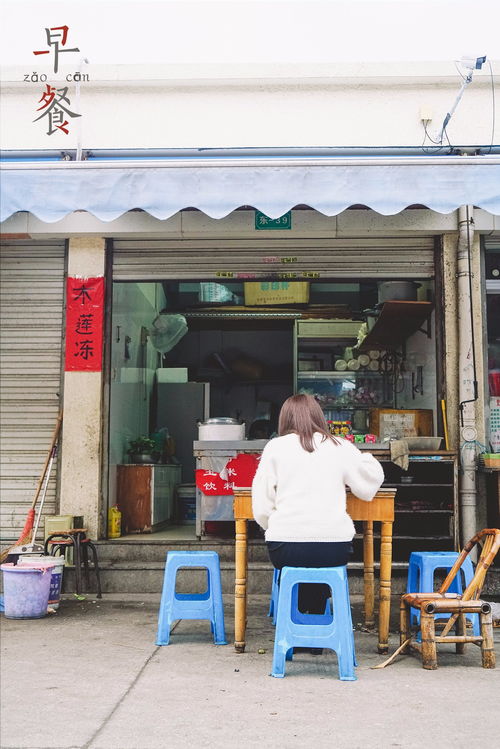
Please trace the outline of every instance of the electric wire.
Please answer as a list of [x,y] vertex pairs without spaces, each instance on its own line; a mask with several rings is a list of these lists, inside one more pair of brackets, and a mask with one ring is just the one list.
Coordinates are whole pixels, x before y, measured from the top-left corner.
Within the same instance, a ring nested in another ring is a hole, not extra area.
[[[446,130],[446,126],[444,127],[440,138],[436,141],[429,133],[427,127],[427,121],[423,120],[422,123],[424,131],[424,137],[422,141],[421,148],[425,153],[436,154],[447,147],[443,145],[444,135],[448,143],[449,153],[453,153],[453,148]],[[493,147],[496,122],[495,103],[495,93],[493,71],[491,61],[487,59],[490,73],[492,108],[492,122],[490,144],[487,153],[491,153]],[[460,77],[463,82],[467,81],[467,76],[464,76],[457,65],[457,61],[454,61],[455,68]],[[437,148],[427,147],[425,144],[427,139]],[[472,71],[470,75],[472,78]]]
[[493,145],[496,122],[495,101],[495,91],[493,73],[492,65],[489,59],[488,62],[490,73],[491,90],[492,102],[492,121],[491,136],[490,145],[488,153],[491,153]]
[[462,80],[463,81],[465,81],[466,77],[466,76],[463,75],[458,66],[457,61],[454,61],[454,64],[457,72]]
[[[445,127],[442,134],[446,136],[446,138],[448,145],[443,144],[443,138],[440,140],[434,140],[431,136],[428,130],[426,121],[423,121],[424,134],[424,138],[421,145],[422,150],[426,153],[433,154],[438,154],[444,150],[446,155],[453,153],[453,147],[449,139],[446,129]],[[430,146],[424,146],[427,138],[436,147]]]
[[471,247],[470,234],[470,225],[471,221],[469,213],[469,207],[467,204],[466,209],[466,229],[468,265],[469,306],[471,330],[471,349],[473,372],[473,385],[474,397],[460,402],[459,407],[461,423],[462,428],[464,424],[464,406],[468,403],[475,403],[478,399],[478,387],[475,350],[475,336],[472,299],[473,301],[472,278]]
[[476,456],[487,451],[487,446],[477,440],[470,440],[465,442],[461,445],[460,452],[460,463],[462,470],[465,461],[464,456],[465,450],[474,450],[474,456]]
[[453,152],[453,147],[449,139],[448,132],[447,134],[447,129],[445,126],[443,133],[446,137],[450,151],[449,151],[450,153]]
[[[428,131],[426,122],[424,120],[423,124],[424,130],[424,138],[422,142],[421,147],[424,153],[432,154],[436,155],[446,150],[447,150],[447,155],[453,151],[450,143],[448,147],[442,144],[442,142],[434,140],[430,135]],[[427,138],[435,146],[426,146],[425,142]]]

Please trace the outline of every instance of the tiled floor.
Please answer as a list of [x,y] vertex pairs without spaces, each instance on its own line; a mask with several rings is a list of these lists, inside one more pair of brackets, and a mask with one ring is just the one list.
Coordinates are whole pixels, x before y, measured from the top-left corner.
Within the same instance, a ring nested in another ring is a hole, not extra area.
[[196,540],[195,525],[180,525],[178,526],[169,526],[163,529],[153,533],[135,533],[121,536],[117,541],[129,541],[149,543],[156,541],[183,540]]

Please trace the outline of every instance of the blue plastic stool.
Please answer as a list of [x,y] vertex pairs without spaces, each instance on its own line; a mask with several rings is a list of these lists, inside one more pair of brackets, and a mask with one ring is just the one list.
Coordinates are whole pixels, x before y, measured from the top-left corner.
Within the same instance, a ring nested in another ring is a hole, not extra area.
[[[337,653],[340,680],[355,681],[356,677],[354,671],[355,661],[354,642],[346,566],[326,568],[300,568],[284,567],[281,571],[277,609],[275,638],[272,670],[271,675],[280,678],[285,676],[285,660],[293,660],[293,647],[330,648]],[[298,610],[298,583],[325,583],[331,587],[333,602],[333,613],[317,614],[313,615],[302,613]]]
[[[435,571],[441,569],[449,572],[459,556],[458,552],[436,551],[432,552],[414,552],[410,554],[406,592],[433,592]],[[466,587],[473,578],[474,572],[470,557],[466,557],[461,567]],[[479,637],[480,633],[479,614],[466,614],[466,619],[472,624],[474,635]],[[463,593],[461,574],[459,573],[452,582],[448,592],[459,594]],[[420,624],[420,611],[412,607],[411,612],[411,624]],[[449,619],[450,614],[437,614],[434,619]]]
[[[268,613],[268,617],[272,617],[272,623],[274,627],[276,625],[277,607],[279,592],[279,570],[275,568],[273,572],[272,588],[271,593],[270,604]],[[332,605],[331,598],[328,598],[326,602],[324,613],[332,615]],[[300,613],[298,609],[298,588],[294,586],[294,599],[293,604],[298,613]]]
[[268,617],[272,617],[272,622],[274,626],[276,622],[277,607],[279,591],[279,570],[274,567],[270,602],[268,614]]
[[[216,645],[226,645],[219,557],[217,553],[212,551],[171,551],[167,553],[162,593],[159,612],[156,645],[169,645],[170,629],[173,621],[181,619],[208,619],[211,623],[211,629]],[[201,594],[180,594],[175,591],[176,576],[179,569],[187,567],[202,567],[207,569],[207,590]]]

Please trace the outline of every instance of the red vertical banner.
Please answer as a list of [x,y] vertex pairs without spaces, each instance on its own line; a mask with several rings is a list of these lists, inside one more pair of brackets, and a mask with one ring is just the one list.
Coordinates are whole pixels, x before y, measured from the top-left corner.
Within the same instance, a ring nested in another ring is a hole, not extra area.
[[102,367],[103,333],[104,315],[104,277],[83,278],[67,277],[66,342],[65,371],[101,371]]

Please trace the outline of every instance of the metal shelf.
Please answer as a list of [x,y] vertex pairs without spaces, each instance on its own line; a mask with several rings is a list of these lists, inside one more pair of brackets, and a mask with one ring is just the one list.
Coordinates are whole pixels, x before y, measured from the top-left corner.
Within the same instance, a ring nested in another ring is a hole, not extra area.
[[369,377],[381,377],[381,372],[362,369],[358,370],[332,371],[313,371],[309,370],[301,371],[299,370],[297,374],[297,379],[300,380],[304,379],[308,380],[327,379],[345,379],[351,376],[356,377],[356,376]]
[[434,514],[452,514],[454,509],[400,509],[396,507],[395,509],[395,513],[400,514],[413,514],[417,513]]
[[423,483],[386,483],[384,482],[383,486],[387,488],[396,488],[423,487],[433,488],[434,487],[444,487],[453,488],[453,483],[435,483],[431,482]]
[[[422,329],[422,325],[429,320],[433,307],[432,302],[406,301],[388,301],[383,304],[380,315],[371,329],[358,347],[359,352],[374,349],[385,349],[394,350],[398,348],[415,332]],[[422,331],[430,337],[430,331],[428,327],[427,331]]]
[[[393,534],[392,538],[399,540],[409,540],[432,541],[437,541],[448,540],[454,538],[450,534],[444,535],[403,535]],[[363,539],[363,534],[356,533],[354,538],[359,540]],[[373,535],[375,539],[380,539],[381,537],[379,533],[374,533]]]

